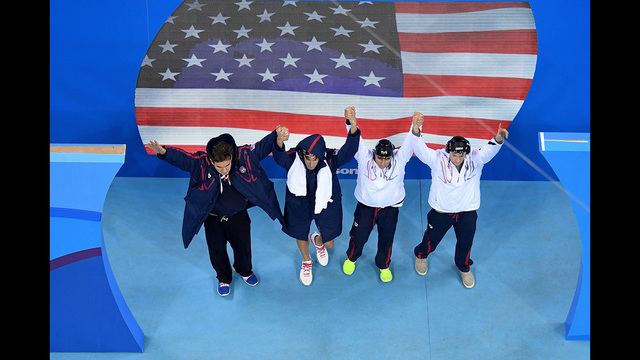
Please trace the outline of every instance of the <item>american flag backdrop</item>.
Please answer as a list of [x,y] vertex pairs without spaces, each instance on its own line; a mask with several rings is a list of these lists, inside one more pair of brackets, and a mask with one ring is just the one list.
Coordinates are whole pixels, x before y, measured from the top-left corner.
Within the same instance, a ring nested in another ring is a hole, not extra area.
[[355,106],[363,137],[372,147],[378,139],[387,138],[399,146],[409,128],[413,111],[421,111],[425,116],[423,136],[430,147],[440,148],[454,135],[466,136],[474,147],[482,146],[496,131],[500,122],[505,129],[518,112],[529,90],[536,66],[537,36],[533,15],[528,2],[438,2],[185,0],[173,13],[158,32],[142,61],[135,93],[136,118],[142,142],[157,140],[160,144],[178,146],[190,151],[202,150],[210,138],[225,132],[231,133],[239,144],[254,143],[278,125],[287,126],[291,133],[288,148],[309,134],[319,133],[324,136],[328,147],[341,147],[346,135],[343,113],[346,106]]

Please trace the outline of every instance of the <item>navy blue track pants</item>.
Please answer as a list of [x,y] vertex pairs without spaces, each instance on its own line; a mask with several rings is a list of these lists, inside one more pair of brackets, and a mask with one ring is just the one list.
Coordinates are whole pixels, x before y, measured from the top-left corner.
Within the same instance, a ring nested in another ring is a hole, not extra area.
[[216,272],[218,281],[225,283],[231,283],[232,279],[232,268],[227,250],[227,241],[233,250],[233,256],[234,260],[233,267],[241,276],[250,276],[252,272],[251,237],[250,228],[251,221],[246,208],[232,216],[224,219],[218,216],[211,215],[206,218],[204,225],[207,245],[212,266]]
[[430,253],[434,251],[449,229],[453,226],[457,239],[454,258],[456,265],[460,271],[465,272],[469,271],[470,267],[473,263],[470,254],[476,229],[477,215],[476,210],[472,211],[456,213],[440,213],[431,208],[427,216],[428,224],[421,243],[415,247],[414,253],[417,258],[426,258]]
[[348,248],[346,253],[349,260],[355,262],[362,254],[363,248],[367,241],[373,229],[377,223],[378,229],[378,244],[375,262],[378,268],[385,269],[389,267],[393,242],[398,218],[399,211],[399,207],[391,207],[377,208],[368,206],[358,202],[354,214],[354,221],[350,233],[350,239]]

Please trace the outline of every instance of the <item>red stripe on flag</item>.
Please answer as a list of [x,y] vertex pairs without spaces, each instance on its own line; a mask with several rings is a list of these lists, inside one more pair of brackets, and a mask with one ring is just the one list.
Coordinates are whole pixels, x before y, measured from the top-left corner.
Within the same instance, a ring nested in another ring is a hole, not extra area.
[[[279,125],[286,126],[291,133],[304,134],[318,133],[322,131],[320,135],[346,137],[347,131],[344,117],[338,117],[307,115],[260,111],[224,109],[190,108],[160,108],[136,107],[137,125],[142,126],[163,126],[216,127],[250,129],[272,131]],[[411,122],[411,116],[399,119],[378,120],[358,119],[358,127],[370,138],[382,138],[399,133],[403,133],[409,129]]]
[[293,114],[275,112],[229,109],[185,108],[164,108],[136,107],[136,116],[138,125],[159,126],[191,126],[239,128],[272,131],[279,125],[287,126],[290,132],[303,134],[313,132],[321,126],[325,135],[334,135],[339,133],[338,137],[347,134],[344,117],[317,116]]
[[435,14],[457,13],[479,11],[507,8],[530,8],[529,2],[396,2],[396,13],[412,13]]
[[[419,75],[405,74],[403,78],[404,84],[404,97],[426,97],[441,96],[445,95],[450,96],[463,96],[486,97],[521,100],[524,100],[532,83],[532,79],[488,77],[460,76],[428,75]],[[438,88],[433,83],[437,84]]]
[[491,31],[466,32],[432,33],[399,33],[399,38],[401,45],[402,51],[425,53],[489,53],[512,54],[528,54],[533,55],[537,54],[537,33],[535,29],[530,30],[513,30]]
[[[323,136],[331,136],[346,137],[347,131],[344,118],[340,117],[332,117],[243,110],[185,108],[154,108],[136,107],[137,124],[141,126],[159,126],[212,127],[250,129],[269,131],[273,131],[277,125],[286,126],[291,133],[307,134],[311,131],[316,132],[320,128]],[[505,130],[511,121],[452,117],[426,116],[423,131],[430,134],[452,136],[464,134],[467,138],[489,138],[497,131],[499,122]],[[412,121],[410,116],[405,118],[382,120],[358,119],[358,125],[364,139],[379,139],[388,137],[396,134],[408,132]]]

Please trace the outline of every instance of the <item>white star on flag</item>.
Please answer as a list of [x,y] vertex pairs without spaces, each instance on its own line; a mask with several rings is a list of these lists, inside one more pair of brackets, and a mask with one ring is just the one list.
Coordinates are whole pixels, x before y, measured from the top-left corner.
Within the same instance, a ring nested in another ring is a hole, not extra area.
[[365,80],[365,82],[364,86],[372,85],[372,84],[377,86],[380,87],[379,81],[380,81],[386,78],[384,77],[376,77],[373,71],[372,70],[368,76],[358,76],[361,78]]
[[311,74],[303,74],[306,76],[310,78],[309,83],[310,84],[314,82],[317,82],[321,84],[325,84],[324,83],[322,79],[329,75],[322,75],[318,73],[317,69],[314,69],[314,72]]
[[342,66],[346,67],[350,69],[351,69],[350,63],[357,60],[353,59],[347,59],[344,54],[342,52],[339,58],[331,58],[329,59],[336,62],[335,69],[336,67],[336,69]]
[[209,16],[209,18],[213,20],[212,24],[210,25],[213,25],[217,23],[220,23],[226,25],[226,20],[231,18],[223,16],[221,12],[219,12],[217,16],[213,17],[214,16]]
[[175,76],[181,73],[179,72],[171,72],[169,68],[168,67],[164,73],[160,73],[163,77],[162,76],[162,81],[169,79],[176,81]]
[[244,9],[251,10],[249,5],[253,3],[253,1],[242,0],[241,2],[234,4],[238,5],[238,11]]
[[179,45],[177,44],[170,44],[169,40],[167,40],[165,44],[157,45],[159,46],[163,49],[162,52],[163,53],[167,51],[174,53],[175,53],[174,48],[175,47]]
[[241,38],[239,37],[244,37],[249,38],[249,37],[248,33],[253,29],[245,29],[245,27],[243,24],[240,29],[236,30],[232,30],[237,33],[237,39]]
[[203,30],[196,30],[192,24],[189,29],[185,30],[180,30],[184,32],[185,32],[185,38],[191,37],[200,38],[199,35],[199,33],[205,31]]
[[274,77],[279,74],[277,73],[271,73],[268,67],[264,73],[258,73],[258,74],[263,77],[262,82],[268,81],[267,80],[275,82],[275,81]]
[[273,52],[273,50],[271,48],[271,46],[275,44],[275,42],[267,42],[265,38],[262,39],[264,40],[260,43],[255,44],[260,47],[260,52],[267,51]]
[[202,62],[206,60],[207,59],[198,59],[194,53],[191,57],[192,58],[185,58],[181,59],[188,62],[187,67],[190,67],[194,65],[202,67],[201,61]]
[[326,16],[320,15],[318,14],[316,10],[315,9],[312,13],[304,12],[303,13],[308,16],[308,17],[307,21],[316,20],[320,22],[322,22],[322,18],[326,18]]
[[334,37],[336,37],[340,35],[343,35],[347,37],[350,37],[349,33],[354,31],[345,29],[342,25],[338,28],[329,28],[334,31],[335,31]]
[[209,44],[208,46],[213,48],[214,50],[214,54],[221,51],[221,52],[228,53],[227,50],[227,48],[232,46],[231,44],[227,45],[223,44],[221,40],[218,40],[218,43],[214,45]]
[[267,21],[271,22],[271,21],[270,17],[276,13],[270,13],[265,9],[263,13],[256,16],[260,18],[260,23],[264,22],[262,21]]
[[290,34],[295,36],[294,30],[300,27],[298,26],[291,26],[288,20],[284,26],[277,26],[277,28],[281,30],[281,32],[280,36],[282,36],[285,34]]
[[198,0],[195,0],[194,3],[190,3],[185,4],[189,7],[188,11],[193,10],[195,10],[202,11],[202,7],[207,4],[199,4]]
[[233,59],[239,62],[238,68],[239,67],[246,66],[251,67],[250,63],[255,59],[253,58],[249,58],[245,55],[247,54],[243,54],[243,57],[239,59]]
[[230,81],[228,77],[234,73],[226,73],[222,67],[218,73],[211,73],[211,74],[216,76],[215,82],[216,81],[223,80]]
[[300,58],[293,58],[290,53],[287,53],[287,56],[284,58],[279,58],[280,61],[281,59],[284,63],[283,67],[292,66],[297,68],[296,61],[300,60]]
[[321,46],[325,44],[326,44],[326,42],[320,41],[317,40],[315,36],[314,35],[311,41],[305,41],[301,42],[308,46],[307,52],[312,50],[315,49],[321,51],[322,51]]

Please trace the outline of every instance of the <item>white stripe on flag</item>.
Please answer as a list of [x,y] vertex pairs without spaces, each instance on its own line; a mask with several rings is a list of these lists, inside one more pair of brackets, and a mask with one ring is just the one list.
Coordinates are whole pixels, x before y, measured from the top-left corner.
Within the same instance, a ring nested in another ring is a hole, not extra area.
[[358,118],[377,120],[398,119],[412,116],[414,111],[418,111],[428,116],[480,118],[481,119],[513,121],[523,102],[522,100],[476,97],[454,96],[445,96],[421,98],[383,97],[339,94],[315,93],[242,89],[178,89],[136,88],[135,107],[173,108],[195,108],[232,109],[275,112],[321,116],[342,116],[346,106],[355,106],[358,110]]
[[534,20],[531,8],[503,8],[490,10],[472,12],[445,14],[430,14],[400,13],[396,14],[396,19],[398,32],[411,33],[432,33],[455,32],[492,31],[508,30],[531,29],[536,29]]
[[401,55],[403,70],[407,74],[428,75],[474,76],[489,77],[501,77],[533,79],[537,59],[537,55],[509,54],[477,53],[424,53],[402,52]]

